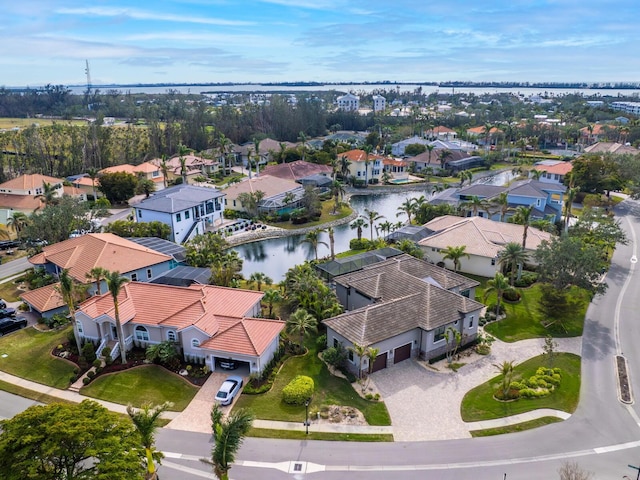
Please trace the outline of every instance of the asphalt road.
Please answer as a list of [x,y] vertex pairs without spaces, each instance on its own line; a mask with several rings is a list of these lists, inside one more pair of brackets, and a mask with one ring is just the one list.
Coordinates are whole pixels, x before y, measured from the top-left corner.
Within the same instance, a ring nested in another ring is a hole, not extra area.
[[0,279],[7,278],[22,272],[34,266],[29,263],[27,257],[23,257],[4,263],[0,267]]
[[[626,406],[619,402],[614,358],[617,352],[624,353],[628,361],[632,390],[640,396],[640,353],[635,345],[640,339],[640,275],[631,257],[638,254],[637,242],[640,237],[640,203],[628,200],[618,206],[616,213],[630,240],[629,246],[618,246],[605,280],[609,286],[607,293],[596,298],[588,309],[584,327],[581,396],[579,407],[569,420],[537,429],[514,434],[474,439],[428,442],[398,443],[365,443],[246,439],[230,472],[234,480],[255,479],[315,478],[330,479],[505,479],[525,479],[558,478],[557,470],[564,461],[575,461],[584,469],[595,473],[597,479],[635,478],[637,472],[629,468],[628,464],[640,465],[640,419],[638,405]],[[175,431],[162,431],[158,436],[158,447],[167,452],[184,454],[183,458],[167,458],[161,472],[173,479],[213,478],[208,467],[198,459],[209,455],[211,445],[209,436]],[[302,473],[289,472],[294,462],[301,462]],[[428,408],[428,405],[413,405],[406,408]]]

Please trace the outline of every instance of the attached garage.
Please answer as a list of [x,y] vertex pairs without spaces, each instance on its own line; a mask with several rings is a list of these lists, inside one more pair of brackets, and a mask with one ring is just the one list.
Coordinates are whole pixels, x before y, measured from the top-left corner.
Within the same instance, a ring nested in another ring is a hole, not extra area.
[[400,347],[399,347],[394,350],[394,365],[402,361],[409,359],[411,356],[412,343],[409,343]]
[[386,368],[387,364],[387,352],[385,352],[377,356],[373,364],[372,371],[373,372],[375,372],[383,369]]

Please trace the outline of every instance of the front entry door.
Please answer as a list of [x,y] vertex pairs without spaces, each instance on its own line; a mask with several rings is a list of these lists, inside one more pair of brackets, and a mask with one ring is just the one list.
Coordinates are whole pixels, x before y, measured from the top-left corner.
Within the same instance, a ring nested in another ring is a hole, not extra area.
[[111,329],[112,337],[115,341],[116,340],[118,339],[118,334],[117,329],[115,325],[111,325]]

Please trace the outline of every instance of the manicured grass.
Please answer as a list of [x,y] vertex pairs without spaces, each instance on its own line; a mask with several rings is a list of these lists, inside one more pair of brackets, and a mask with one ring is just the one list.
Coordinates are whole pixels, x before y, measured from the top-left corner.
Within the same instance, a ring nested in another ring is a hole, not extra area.
[[48,126],[54,123],[61,125],[87,125],[87,121],[73,120],[52,119],[34,118],[16,118],[2,117],[0,120],[0,129],[10,129],[16,127],[24,128],[29,127],[34,124],[38,124],[40,126]]
[[253,428],[249,431],[248,436],[259,438],[272,438],[283,439],[306,440],[341,441],[368,442],[394,442],[393,435],[389,434],[352,434],[340,433],[318,432],[313,432],[313,427],[311,425],[309,435],[302,431],[277,430]]
[[563,421],[561,418],[548,416],[537,419],[508,426],[480,430],[470,431],[471,437],[481,437],[499,435],[518,432],[536,428],[550,424],[557,423]]
[[73,404],[73,402],[46,394],[38,392],[6,382],[0,380],[0,390],[17,395],[21,397],[30,399],[44,404],[57,403]]
[[242,395],[238,400],[236,408],[250,408],[259,419],[284,421],[305,421],[305,407],[285,404],[281,398],[282,389],[297,375],[306,375],[314,379],[315,385],[315,390],[310,407],[311,412],[318,411],[322,405],[338,405],[355,407],[361,411],[370,425],[390,425],[390,418],[384,403],[365,400],[356,393],[351,385],[347,380],[331,375],[326,366],[318,357],[314,347],[306,355],[288,359],[285,363],[277,376],[273,386],[269,392],[258,395]]
[[354,211],[346,204],[342,204],[335,214],[333,212],[335,201],[331,199],[322,202],[322,206],[320,219],[317,221],[309,222],[302,224],[293,224],[290,222],[285,222],[273,223],[272,225],[280,228],[292,230],[296,229],[312,227],[316,226],[320,228],[325,224],[329,222],[341,219],[349,215]]
[[[580,368],[581,360],[579,356],[567,353],[557,353],[554,360],[553,367],[559,367],[562,371],[562,378],[561,385],[554,390],[549,396],[537,398],[521,398],[514,401],[502,402],[495,399],[494,394],[501,384],[501,374],[469,391],[463,398],[461,406],[461,416],[464,421],[469,422],[499,418],[522,413],[542,408],[550,408],[573,413],[578,406],[580,387]],[[534,375],[538,367],[547,366],[544,356],[540,355],[515,366],[513,382]]]
[[[556,337],[572,337],[582,335],[584,320],[590,297],[587,292],[578,288],[572,288],[569,295],[571,299],[575,301],[575,307],[572,312],[563,323],[566,331],[557,323],[546,328],[543,324],[545,318],[538,310],[538,305],[541,294],[540,284],[535,284],[527,289],[517,289],[522,295],[521,301],[514,303],[503,302],[506,310],[506,318],[487,324],[484,328],[486,332],[506,342],[513,342],[531,338],[539,338],[550,334]],[[483,289],[478,287],[476,291],[476,298],[482,302]],[[495,303],[496,297],[494,293],[487,298],[486,303]]]
[[25,292],[17,288],[18,284],[14,281],[9,281],[0,284],[0,298],[1,298],[8,302],[14,302],[19,300],[18,296]]
[[71,328],[70,326],[62,330],[50,332],[40,332],[30,326],[21,330],[0,338],[0,370],[4,371],[22,378],[57,388],[66,389],[69,385],[75,366],[71,363],[49,355],[54,347],[66,341],[68,332]]
[[172,411],[182,411],[197,393],[198,389],[185,380],[156,365],[147,365],[149,366],[138,367],[112,374],[99,377],[89,384],[81,389],[80,393],[86,396],[125,405],[131,404],[135,407],[140,407],[147,403],[157,405],[166,402],[173,402]]
[[336,258],[344,258],[363,253],[367,251],[366,249],[359,249],[357,250],[350,250],[340,253],[336,254]]

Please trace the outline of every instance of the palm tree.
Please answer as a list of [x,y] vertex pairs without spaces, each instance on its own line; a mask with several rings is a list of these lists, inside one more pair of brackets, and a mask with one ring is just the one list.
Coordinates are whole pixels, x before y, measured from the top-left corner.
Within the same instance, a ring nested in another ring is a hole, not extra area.
[[28,225],[29,219],[27,215],[22,212],[14,211],[11,216],[7,220],[7,227],[13,229],[16,234],[19,239],[24,228]]
[[522,248],[525,249],[528,230],[531,220],[531,216],[534,206],[533,204],[528,206],[518,206],[513,217],[512,218],[514,223],[519,224],[524,226],[523,233]]
[[96,285],[96,295],[101,295],[101,284],[102,278],[104,278],[109,272],[105,269],[101,267],[95,267],[85,274],[86,278],[89,280],[95,281]]
[[564,216],[565,220],[564,229],[565,233],[568,233],[569,224],[569,220],[571,216],[571,208],[576,195],[579,191],[581,187],[576,187],[570,186],[567,191],[567,196],[565,204],[565,214]]
[[483,132],[485,136],[485,148],[488,149],[490,144],[490,142],[491,132],[494,127],[489,123],[486,123],[483,127]]
[[315,260],[318,260],[318,246],[322,244],[328,247],[329,245],[325,242],[320,240],[320,234],[325,230],[317,228],[306,234],[304,239],[301,241],[304,243],[309,243],[312,247],[314,251],[315,256]]
[[273,307],[275,303],[281,302],[283,298],[281,292],[276,288],[270,289],[265,291],[262,301],[267,305],[268,309],[268,318],[273,318]]
[[349,173],[350,172],[349,167],[351,163],[347,156],[344,155],[340,157],[340,172],[343,179],[348,179]]
[[358,376],[359,379],[362,379],[362,369],[363,361],[365,357],[366,353],[368,347],[357,343],[353,343],[353,345],[348,349],[351,351],[357,356],[359,361]]
[[497,207],[500,214],[500,222],[504,222],[506,214],[509,211],[510,207],[509,208],[508,193],[506,192],[502,192],[491,201]]
[[257,283],[256,284],[258,291],[261,291],[261,287],[263,283],[267,284],[269,285],[273,283],[272,279],[265,274],[261,272],[253,272],[250,276],[247,283],[250,287],[253,283]]
[[[431,144],[430,144],[425,145],[425,146],[428,153],[428,163],[431,164],[431,160],[433,149],[434,151],[435,146]],[[433,169],[431,167],[427,167],[431,169],[431,173],[433,173]],[[427,178],[427,182],[429,181]]]
[[236,410],[229,414],[225,419],[219,405],[215,403],[211,412],[212,428],[214,444],[211,454],[211,460],[207,459],[201,460],[213,467],[214,473],[219,480],[229,480],[229,471],[232,465],[235,461],[235,456],[249,430],[250,430],[255,416],[249,411],[244,409]]
[[328,227],[326,230],[329,236],[329,240],[330,254],[331,260],[335,260],[335,232],[333,227]]
[[486,209],[485,202],[484,200],[479,198],[479,197],[474,195],[470,198],[464,202],[462,202],[460,206],[465,209],[472,211],[472,216],[477,216],[480,209]]
[[92,183],[92,189],[94,201],[97,200],[97,195],[95,183],[99,173],[99,169],[92,167],[87,169],[87,176],[91,179]]
[[508,264],[511,268],[510,275],[510,285],[513,287],[516,273],[519,269],[519,265],[524,264],[528,258],[528,254],[522,247],[522,245],[516,242],[508,242],[500,252],[498,252],[498,263],[503,267]]
[[160,463],[164,456],[162,452],[155,449],[155,433],[160,426],[159,421],[162,413],[173,406],[169,401],[165,403],[154,407],[150,404],[143,405],[141,409],[134,409],[131,405],[127,406],[127,412],[140,438],[141,443],[145,451],[147,470],[145,475],[145,479],[157,479],[156,469],[154,464],[154,460]]
[[57,198],[57,194],[55,186],[47,182],[43,182],[42,194],[36,195],[35,198],[39,198],[45,207],[56,204],[58,200]]
[[496,318],[498,317],[503,296],[504,292],[513,288],[509,283],[502,273],[498,272],[497,271],[493,279],[487,281],[487,287],[484,293],[484,300],[486,301],[487,297],[492,293],[495,292],[497,296],[496,311]]
[[169,167],[167,163],[167,158],[165,154],[163,154],[161,160],[159,167],[163,176],[163,182],[164,188],[167,188],[168,182],[168,175]]
[[410,226],[412,222],[411,219],[412,214],[415,213],[415,204],[412,199],[406,197],[406,200],[397,208],[398,212],[396,216],[398,216],[403,213],[408,216],[408,223]]
[[[230,159],[228,157],[229,150],[232,143],[230,139],[226,137],[222,132],[220,135],[218,141],[219,150],[222,157],[223,163],[223,176],[230,175],[231,171]],[[227,166],[229,163],[229,171],[227,174]]]
[[108,271],[105,275],[108,290],[112,295],[114,306],[114,310],[117,332],[122,364],[126,364],[126,355],[124,337],[124,333],[120,319],[119,310],[119,305],[118,296],[123,285],[129,281],[129,279],[123,276],[122,277],[118,271]]
[[362,148],[365,153],[364,166],[365,164],[365,188],[368,188],[368,183],[369,160],[369,156],[373,148],[371,145],[366,145]]
[[445,168],[446,163],[449,158],[453,155],[451,151],[447,149],[441,149],[437,156],[440,162],[441,168]]
[[379,226],[379,227],[383,234],[384,234],[386,231],[387,235],[391,232],[392,224],[390,221],[386,220],[385,221],[380,223]]
[[304,338],[310,333],[317,332],[318,323],[316,318],[307,312],[307,310],[303,308],[298,308],[289,318],[286,322],[286,326],[285,328],[288,334],[293,335],[299,335],[299,344],[301,351],[304,347]]
[[468,180],[470,185],[472,183],[473,179],[473,174],[471,171],[466,170],[462,171],[461,171],[459,175],[460,179],[460,187],[464,186],[464,182]]
[[73,326],[74,334],[79,354],[82,352],[81,347],[82,349],[79,333],[77,327],[77,323],[75,319],[75,297],[77,290],[74,280],[69,273],[68,269],[63,269],[58,278],[59,282],[57,289],[64,301],[67,305]]
[[368,227],[368,225],[363,217],[358,217],[350,224],[350,228],[353,229],[357,230],[357,235],[358,241],[361,241],[362,237],[362,229]]
[[307,137],[304,131],[300,131],[299,136],[298,134],[298,139],[301,143],[301,149],[302,153],[301,156],[301,160],[304,161],[305,159],[306,148],[306,143]]
[[530,176],[534,179],[538,181],[539,181],[542,176],[546,173],[546,170],[541,170],[533,169],[529,171]]
[[366,352],[365,354],[369,361],[368,362],[369,367],[368,368],[368,373],[371,374],[373,370],[374,363],[381,349],[373,347],[368,347]]
[[333,213],[336,213],[340,205],[340,201],[343,197],[346,191],[342,183],[334,179],[330,187],[330,193],[334,198],[334,206]]
[[461,246],[449,246],[442,250],[443,256],[443,260],[452,260],[454,265],[454,273],[458,271],[461,264],[460,259],[465,256],[468,258],[471,258],[469,254],[465,252],[466,248],[466,244]]
[[189,153],[189,149],[183,144],[178,144],[178,152],[180,164],[180,168],[183,184],[187,185],[187,171],[186,160],[185,156]]
[[373,240],[373,230],[374,222],[379,220],[385,218],[384,216],[379,214],[378,212],[365,208],[364,211],[366,213],[366,217],[369,223],[370,231],[370,238],[372,242]]
[[503,398],[506,398],[508,395],[511,382],[513,377],[515,365],[513,361],[503,361],[503,364],[492,364],[497,369],[498,373],[502,375],[502,384],[501,391]]

